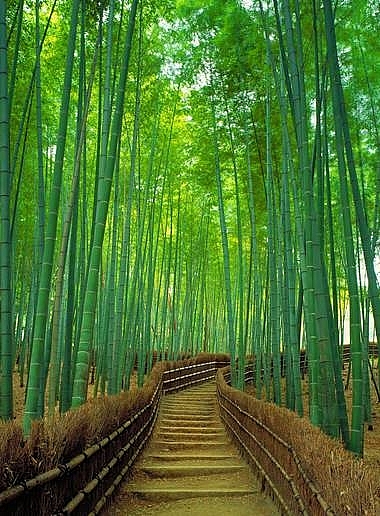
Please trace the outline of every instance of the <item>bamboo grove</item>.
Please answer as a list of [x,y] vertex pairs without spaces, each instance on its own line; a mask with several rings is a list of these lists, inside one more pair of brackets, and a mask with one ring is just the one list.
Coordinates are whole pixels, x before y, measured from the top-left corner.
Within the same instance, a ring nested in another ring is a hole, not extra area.
[[[311,421],[361,456],[364,422],[370,422],[370,381],[378,382],[368,358],[369,341],[379,341],[380,305],[377,273],[380,210],[379,111],[378,43],[379,7],[375,1],[354,2],[323,0],[224,1],[83,0],[15,1],[0,1],[0,250],[1,340],[0,414],[3,419],[12,419],[14,382],[25,385],[24,432],[28,436],[33,420],[82,405],[90,394],[115,394],[128,388],[135,365],[140,386],[155,356],[172,358],[201,351],[230,353],[234,385],[243,390],[246,359],[256,359],[256,395],[304,414],[307,410]],[[350,369],[353,403],[348,411],[342,375],[342,344],[350,343]],[[305,348],[308,360],[308,408],[303,407],[300,350]]]

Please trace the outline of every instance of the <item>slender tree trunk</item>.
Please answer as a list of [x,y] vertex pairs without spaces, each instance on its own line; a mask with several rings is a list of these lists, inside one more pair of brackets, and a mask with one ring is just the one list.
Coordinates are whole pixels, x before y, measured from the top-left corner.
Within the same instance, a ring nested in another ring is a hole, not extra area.
[[364,211],[363,202],[357,177],[349,127],[338,59],[336,38],[333,11],[331,0],[324,0],[323,3],[325,19],[325,25],[328,54],[328,61],[331,84],[333,96],[334,120],[339,121],[345,152],[356,214],[368,278],[368,284],[369,296],[372,306],[377,339],[380,343],[380,304],[379,287],[374,266],[374,257],[370,234]]
[[[361,233],[363,249],[366,261],[370,295],[373,304],[378,340],[380,336],[380,318],[377,280],[371,274],[374,270],[368,228],[364,216],[362,203],[357,181],[349,135],[347,117],[345,109],[338,61],[332,8],[330,0],[324,0],[324,6],[328,59],[332,92],[337,155],[339,172],[341,204],[343,217],[344,235],[347,269],[347,281],[350,298],[350,339],[353,381],[353,393],[352,426],[350,444],[350,449],[359,455],[363,454],[364,421],[363,398],[363,361],[359,297],[356,272],[356,265],[350,208],[345,152],[347,160],[347,165],[350,175],[358,222]],[[367,364],[367,357],[364,357],[365,367]]]
[[40,282],[37,301],[36,316],[33,338],[29,376],[23,423],[24,433],[29,434],[32,420],[42,415],[38,411],[38,401],[41,394],[41,383],[40,383],[49,310],[49,300],[51,293],[51,283],[60,200],[63,170],[63,164],[65,148],[70,97],[73,69],[77,26],[80,0],[74,0],[72,7],[65,74],[61,107],[54,168],[54,172],[52,180],[52,189],[49,201],[49,209],[47,219],[44,250]]
[[0,6],[0,418],[11,419],[13,415],[13,389],[12,382],[13,360],[13,339],[12,290],[12,263],[10,229],[10,198],[11,188],[9,134],[9,112],[7,46],[6,15],[6,1],[1,1]]
[[224,273],[228,329],[228,346],[230,354],[231,368],[231,382],[234,387],[236,384],[236,341],[234,315],[232,300],[231,275],[230,262],[230,255],[228,242],[226,221],[223,197],[223,193],[221,171],[217,132],[216,116],[215,109],[215,100],[211,99],[213,136],[214,148],[215,170],[217,188],[220,226],[222,246],[223,255]]
[[89,260],[89,269],[84,302],[83,315],[77,359],[76,361],[72,402],[73,407],[80,406],[87,398],[87,387],[90,359],[90,353],[92,346],[93,329],[95,317],[101,255],[108,211],[111,188],[117,150],[121,132],[123,117],[124,100],[131,52],[138,0],[133,0],[129,16],[129,21],[123,55],[123,60],[117,93],[114,116],[112,121],[107,159],[104,164],[100,164],[105,168],[102,172],[103,176],[99,186],[97,205],[94,224],[93,240]]

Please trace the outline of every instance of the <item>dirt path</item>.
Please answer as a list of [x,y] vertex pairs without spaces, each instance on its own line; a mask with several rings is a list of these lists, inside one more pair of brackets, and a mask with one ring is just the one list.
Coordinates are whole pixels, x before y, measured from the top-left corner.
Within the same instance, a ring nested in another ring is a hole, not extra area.
[[218,416],[215,392],[215,383],[208,383],[174,394],[165,396],[161,403],[160,414],[153,437],[135,467],[132,478],[121,487],[120,493],[106,514],[110,515],[148,516],[152,515],[179,516],[185,515],[200,516],[273,516],[279,513],[271,499],[263,495],[255,478],[230,441]]

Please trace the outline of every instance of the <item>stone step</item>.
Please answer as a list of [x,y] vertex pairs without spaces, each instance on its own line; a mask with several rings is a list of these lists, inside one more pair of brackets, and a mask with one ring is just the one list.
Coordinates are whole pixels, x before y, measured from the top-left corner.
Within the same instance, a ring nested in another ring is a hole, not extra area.
[[173,420],[192,421],[201,423],[211,421],[221,421],[216,414],[184,414],[179,411],[177,413],[165,414],[161,408],[160,422],[168,420],[173,421]]
[[184,391],[181,393],[176,394],[178,395],[165,395],[163,398],[164,400],[169,399],[207,399],[211,401],[215,401],[215,391],[200,391],[194,392]]
[[216,410],[216,405],[212,403],[204,401],[204,402],[191,401],[187,400],[174,400],[170,401],[161,401],[161,407],[169,408],[176,407],[186,408],[190,410],[206,409],[211,410]]
[[129,492],[135,496],[147,500],[158,502],[190,498],[211,497],[240,497],[253,494],[258,494],[259,490],[248,489],[240,488],[242,487],[232,488],[227,486],[223,488],[200,488],[196,490],[189,488],[174,488],[159,487],[155,488],[146,486],[146,487],[131,489]]
[[162,397],[160,402],[161,404],[166,403],[192,403],[190,404],[197,403],[206,403],[214,405],[217,403],[215,393],[208,393],[208,394],[185,396],[169,396],[167,395]]
[[253,494],[237,496],[226,496],[195,498],[190,498],[174,500],[153,502],[149,500],[144,500],[121,492],[119,505],[115,505],[111,506],[111,512],[107,512],[105,516],[125,515],[132,516],[207,516],[215,515],[222,516],[280,516],[279,512],[269,497],[258,496],[257,494]]
[[121,510],[114,511],[108,515],[121,514],[132,516],[202,516],[206,515],[235,516],[273,516],[279,514],[273,504],[259,494],[261,488],[246,463],[241,458],[237,449],[229,439],[220,419],[216,404],[215,383],[190,388],[185,391],[166,395],[161,402],[159,415],[153,435],[142,455],[134,466],[132,475],[124,485],[121,496],[123,503]]
[[241,460],[235,447],[230,444],[225,446],[222,451],[218,450],[205,448],[193,451],[191,450],[181,451],[173,451],[171,454],[158,452],[146,453],[145,459],[151,461],[156,460],[156,461],[173,463],[176,462],[182,463],[195,462],[195,461],[199,464],[212,461],[214,462],[228,462],[234,460],[241,464]]
[[215,403],[215,391],[200,391],[196,392],[183,392],[183,394],[176,394],[178,395],[169,394],[163,397],[163,401],[166,400],[206,400]]
[[215,417],[216,413],[215,410],[205,408],[203,409],[193,410],[186,407],[177,406],[179,407],[161,407],[161,414],[165,415],[165,416],[169,415],[173,415],[188,416],[196,417],[201,415],[210,417],[211,416]]
[[218,448],[223,449],[224,446],[229,446],[230,442],[226,440],[214,441],[199,441],[194,440],[184,441],[172,441],[158,439],[154,441],[157,448],[168,450],[185,449],[197,447],[200,448],[213,449]]
[[195,409],[190,407],[181,405],[176,406],[162,406],[160,410],[162,414],[173,414],[171,413],[177,414],[177,413],[185,415],[191,415],[194,417],[198,415],[209,415],[207,416],[214,415],[214,417],[217,413],[213,408],[205,407]]
[[196,432],[192,431],[193,432],[173,431],[175,430],[163,431],[159,430],[156,434],[156,436],[159,440],[170,441],[182,441],[188,439],[192,441],[211,441],[218,443],[222,443],[226,441],[226,435],[224,431],[218,432],[208,433],[200,431]]
[[173,401],[175,400],[171,401],[167,401],[161,402],[161,407],[166,408],[181,407],[186,407],[187,409],[196,411],[199,409],[204,409],[215,410],[216,408],[214,404],[205,401],[203,402],[197,401],[179,400]]
[[171,477],[190,476],[209,476],[209,475],[222,473],[227,474],[247,470],[249,466],[237,463],[232,464],[230,459],[230,464],[222,463],[211,464],[208,462],[201,464],[163,464],[145,464],[141,465],[141,471],[150,476],[151,477],[167,478]]
[[221,434],[225,435],[225,431],[222,426],[210,425],[205,425],[205,422],[201,425],[194,425],[192,421],[189,421],[189,426],[184,423],[180,426],[176,424],[170,425],[165,424],[160,424],[159,430],[164,433],[168,432],[172,432],[193,433],[201,432],[205,434]]
[[147,499],[154,501],[160,501],[199,497],[239,496],[260,492],[253,482],[250,482],[250,477],[245,474],[234,474],[224,475],[213,475],[209,487],[203,478],[188,477],[184,478],[148,478],[148,480],[132,481],[128,484],[127,489],[128,492],[140,498]]
[[216,401],[215,392],[185,392],[185,390],[182,394],[178,394],[174,396],[168,395],[163,396],[162,400],[181,400],[181,399],[190,401],[195,400],[207,401],[215,403]]
[[168,427],[187,428],[191,427],[195,429],[204,429],[210,427],[216,429],[223,429],[223,427],[220,423],[220,421],[216,418],[196,420],[188,418],[188,419],[169,418],[165,417],[164,419],[160,419],[160,423],[159,424],[161,428]]

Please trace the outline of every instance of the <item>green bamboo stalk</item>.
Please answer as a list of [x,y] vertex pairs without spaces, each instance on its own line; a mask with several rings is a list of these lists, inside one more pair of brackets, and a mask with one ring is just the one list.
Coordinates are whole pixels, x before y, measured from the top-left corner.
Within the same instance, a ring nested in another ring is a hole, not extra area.
[[[284,279],[285,311],[288,315],[288,321],[284,320],[284,332],[287,333],[288,344],[285,348],[289,354],[289,364],[291,372],[287,377],[290,384],[291,382],[291,396],[294,397],[294,402],[287,397],[289,403],[297,412],[301,417],[303,414],[303,405],[301,384],[300,369],[299,365],[300,361],[300,342],[297,327],[296,286],[297,288],[296,271],[294,252],[292,244],[293,240],[291,221],[289,182],[288,166],[289,158],[288,140],[286,132],[286,128],[282,127],[283,131],[283,165],[282,169],[283,183],[282,193],[283,197],[283,215],[284,245],[285,249],[284,256]],[[288,323],[288,331],[286,327]]]
[[280,337],[279,324],[280,320],[279,305],[278,264],[277,266],[278,254],[278,232],[276,220],[277,216],[273,174],[272,153],[271,124],[271,103],[269,87],[268,86],[266,98],[266,160],[267,164],[266,183],[266,193],[268,220],[268,275],[269,303],[268,330],[268,336],[270,344],[270,354],[273,365],[273,394],[275,403],[281,406],[280,362]]
[[[346,112],[345,108],[338,61],[332,6],[330,0],[323,0],[328,61],[332,93],[336,142],[340,187],[341,203],[343,216],[347,270],[347,281],[350,297],[350,331],[353,384],[353,395],[350,449],[358,455],[363,455],[363,424],[364,420],[363,401],[363,362],[359,297],[356,272],[356,265],[350,208],[346,163],[350,176],[357,219],[360,231],[369,281],[369,295],[373,308],[378,340],[380,336],[380,306],[376,276],[374,270],[368,228],[364,215],[362,201],[358,185],[353,157]],[[367,365],[367,360],[364,356],[364,364]]]
[[116,152],[121,133],[125,92],[129,66],[138,0],[133,0],[129,16],[129,20],[123,55],[123,59],[116,97],[114,114],[111,127],[109,147],[106,162],[101,164],[103,177],[99,185],[97,205],[94,226],[93,240],[89,260],[89,269],[84,304],[83,315],[77,359],[75,369],[72,403],[73,407],[79,406],[86,400],[87,392],[87,386],[90,358],[90,352],[92,345],[92,331],[95,318],[96,299],[97,295],[101,257],[101,253],[104,237],[105,227],[108,211],[110,194],[116,157]]
[[11,190],[9,118],[8,71],[8,61],[6,20],[7,12],[6,2],[0,2],[0,298],[1,302],[0,309],[0,418],[11,419],[13,415],[13,383],[12,379],[14,346],[13,337],[12,280],[12,262],[10,228],[10,198]]
[[[82,5],[81,38],[80,77],[78,97],[78,104],[76,138],[74,168],[70,192],[63,220],[61,243],[58,259],[58,269],[52,319],[52,360],[50,365],[49,390],[48,404],[49,410],[49,414],[53,415],[55,407],[57,387],[60,374],[61,364],[57,357],[59,350],[58,344],[61,340],[59,336],[62,317],[62,295],[64,288],[64,278],[66,267],[66,261],[68,256],[69,238],[73,220],[73,213],[78,211],[77,205],[78,199],[79,178],[82,160],[82,152],[85,141],[86,127],[89,108],[98,57],[99,41],[99,37],[96,43],[90,72],[88,88],[84,91],[86,82],[85,77],[84,39],[85,29],[84,8]],[[77,225],[76,219],[74,225],[74,230]],[[76,237],[71,233],[72,237],[75,241]],[[66,354],[66,360],[68,360],[68,354]]]
[[36,2],[36,55],[35,78],[36,112],[37,128],[38,176],[38,184],[37,188],[38,204],[38,224],[36,230],[37,234],[36,243],[36,263],[38,282],[42,264],[44,242],[45,214],[44,171],[43,144],[42,117],[42,103],[41,80],[41,67],[40,58],[41,50],[40,33],[39,10],[39,6]]
[[[299,161],[300,183],[303,189],[303,197],[302,212],[297,208],[298,213],[297,232],[300,243],[301,268],[304,297],[304,310],[308,344],[310,387],[310,416],[313,423],[321,426],[335,436],[337,424],[337,408],[333,370],[334,339],[329,320],[329,301],[327,285],[325,279],[323,255],[318,231],[315,201],[313,189],[312,170],[308,147],[308,130],[304,76],[303,53],[299,2],[295,2],[295,23],[294,28],[289,2],[284,2],[281,7],[284,20],[288,58],[285,59],[285,48],[282,52],[282,66],[290,70],[285,74],[289,100],[292,109]],[[294,198],[298,198],[296,182],[293,188]],[[279,28],[281,26],[278,9],[275,10]],[[298,217],[303,212],[303,221]]]
[[40,395],[40,378],[48,316],[53,260],[54,255],[61,190],[63,166],[67,129],[68,116],[74,57],[77,24],[80,0],[74,0],[72,7],[65,74],[62,98],[53,177],[46,228],[45,242],[40,283],[39,287],[30,368],[23,423],[24,434],[29,435],[32,420],[40,416],[38,412],[38,399]]
[[159,337],[164,354],[168,354],[168,348],[166,339],[167,329],[169,295],[170,273],[171,251],[171,231],[167,237],[169,230],[169,223],[170,219],[169,214],[171,210],[171,199],[170,194],[171,190],[170,185],[168,190],[169,194],[169,201],[166,207],[165,218],[163,226],[163,238],[162,253],[160,271],[160,286],[163,282],[162,291],[163,293],[160,314],[160,318],[161,322],[160,326]]
[[163,336],[165,341],[165,345],[168,355],[168,360],[173,360],[172,339],[171,340],[172,330],[171,325],[173,321],[173,317],[171,316],[172,304],[171,295],[172,297],[172,288],[171,279],[173,263],[173,247],[174,249],[173,240],[174,225],[173,206],[173,195],[172,188],[169,188],[169,192],[168,215],[169,219],[167,223],[169,231],[168,248],[165,276],[165,298],[163,314],[163,319],[165,322],[163,326],[164,327]]
[[178,358],[179,346],[179,303],[182,277],[181,270],[180,247],[180,239],[182,231],[181,224],[181,215],[180,211],[181,199],[181,190],[178,191],[175,222],[175,230],[174,227],[174,218],[172,219],[173,225],[172,231],[175,232],[173,264],[173,280],[171,296],[170,311],[171,324],[170,325],[170,343],[169,345],[173,359],[175,360]]
[[[248,330],[251,294],[252,272],[253,267],[253,280],[252,299],[254,306],[252,313],[252,327],[251,332],[252,350],[256,367],[256,373],[254,381],[258,395],[260,398],[261,386],[261,320],[262,292],[260,280],[259,260],[259,256],[256,233],[256,221],[254,195],[254,186],[252,174],[252,168],[250,152],[250,139],[249,135],[246,109],[245,107],[243,114],[244,137],[245,143],[245,159],[247,167],[248,199],[247,200],[249,213],[250,229],[250,255],[249,259],[250,263],[249,270],[247,303],[246,316],[246,337],[248,340]],[[260,147],[256,136],[256,141],[259,154],[260,166],[262,168]],[[248,99],[245,99],[246,106],[248,106]]]
[[237,298],[236,302],[237,320],[237,333],[238,337],[237,350],[238,361],[237,380],[237,386],[240,390],[244,390],[245,382],[245,376],[244,378],[246,359],[246,345],[244,321],[244,316],[248,319],[248,313],[244,314],[244,285],[245,271],[243,255],[243,231],[242,222],[241,197],[238,178],[238,169],[237,160],[234,137],[232,129],[229,110],[226,104],[226,112],[228,128],[228,134],[231,151],[231,157],[233,168],[236,211],[237,239],[238,248],[237,269]]
[[230,255],[227,233],[227,229],[225,211],[223,197],[223,192],[218,138],[217,133],[217,129],[215,107],[215,99],[213,96],[211,100],[212,126],[212,131],[214,150],[215,172],[218,200],[219,218],[223,256],[223,265],[225,288],[226,303],[228,331],[228,347],[230,355],[231,367],[231,382],[233,386],[237,386],[236,365],[236,340],[234,314],[232,299],[231,274]]
[[[350,449],[361,456],[363,452],[363,422],[364,418],[363,405],[363,364],[359,296],[356,273],[356,264],[350,212],[350,205],[348,193],[348,188],[343,153],[343,149],[340,145],[342,142],[337,134],[340,128],[336,126],[337,146],[338,155],[341,201],[341,205],[343,217],[345,247],[347,267],[347,280],[350,298],[350,332],[353,385],[352,431],[350,445]],[[365,364],[368,362],[365,358]]]
[[[24,11],[24,0],[20,0],[18,4],[17,14],[14,27],[16,32],[15,41],[14,45],[13,62],[11,67],[11,71],[9,79],[9,112],[12,113],[12,106],[17,75],[17,67],[19,66],[19,62],[20,44],[22,32],[22,27]],[[36,69],[38,65],[36,61]],[[36,30],[38,26],[36,23]]]
[[325,20],[327,49],[328,49],[328,63],[333,96],[334,119],[340,121],[344,147],[352,192],[363,252],[368,278],[369,297],[372,307],[377,338],[378,343],[380,340],[380,303],[379,288],[374,265],[374,257],[370,234],[365,214],[357,176],[348,120],[345,104],[337,51],[337,46],[333,12],[331,0],[324,0],[323,4]]
[[[11,159],[12,181],[14,181],[16,176],[14,172],[16,169],[22,137],[24,132],[26,132],[25,125],[27,125],[28,115],[31,110],[32,96],[35,83],[37,61],[28,86],[27,94],[26,94],[22,112],[17,133],[12,151]],[[39,52],[41,51],[48,32],[55,9],[57,0],[54,0],[49,15],[43,34],[41,38]],[[14,68],[15,73],[18,68]],[[19,170],[23,170],[21,166]]]
[[104,319],[108,327],[108,332],[101,336],[104,340],[105,346],[104,350],[106,365],[107,394],[113,394],[113,387],[114,383],[112,380],[115,368],[114,360],[115,352],[113,348],[116,325],[116,296],[117,268],[118,248],[120,244],[118,237],[118,229],[120,217],[120,201],[119,190],[120,188],[119,167],[117,164],[115,172],[112,225],[112,234],[111,253],[107,281],[105,307],[100,302],[100,309],[101,319]]

